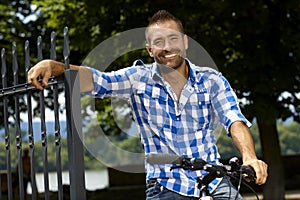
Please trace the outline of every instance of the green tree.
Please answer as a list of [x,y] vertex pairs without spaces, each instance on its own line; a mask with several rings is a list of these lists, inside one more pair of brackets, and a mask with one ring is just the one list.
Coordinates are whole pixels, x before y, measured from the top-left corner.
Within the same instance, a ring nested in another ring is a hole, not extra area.
[[[12,47],[13,42],[18,43],[22,40],[22,35],[23,37],[22,30],[23,30],[22,26],[22,22],[18,16],[18,8],[20,8],[22,14],[23,7],[16,1],[5,1],[0,3],[0,15],[1,19],[0,24],[1,29],[0,30],[0,41],[1,55],[5,50],[7,59],[6,68],[6,72],[5,77],[4,75],[4,68],[1,61],[1,74],[3,74],[3,79],[4,77],[7,79],[7,85],[10,86],[13,84],[13,80],[12,63],[11,53]],[[13,116],[14,110],[9,106],[8,110],[9,116]],[[4,120],[3,112],[0,112],[0,123],[3,127],[3,118]],[[26,70],[21,68],[20,73],[24,75]],[[9,101],[13,102],[13,97],[9,96]],[[18,47],[17,52],[18,56],[20,54],[20,50]],[[0,86],[2,89],[3,85],[1,80]],[[3,106],[1,106],[1,111],[3,111]],[[0,104],[2,104],[2,100],[1,102]]]
[[283,123],[279,123],[278,126],[278,131],[281,149],[281,154],[284,155],[292,155],[299,154],[300,152],[300,148],[299,143],[300,145],[300,136],[299,138],[300,127],[299,123],[293,122],[292,123],[288,125],[284,125]]
[[[285,119],[292,117],[299,122],[299,83],[299,34],[299,11],[300,7],[298,1],[256,1],[238,2],[229,0],[227,1],[217,1],[220,3],[213,5],[208,5],[214,10],[214,14],[205,13],[210,16],[204,17],[200,11],[195,17],[195,21],[201,26],[196,30],[199,36],[199,41],[205,41],[205,45],[213,55],[221,70],[230,81],[232,85],[236,90],[238,97],[246,102],[242,106],[245,114],[251,119],[256,118],[260,134],[261,147],[264,160],[269,164],[269,175],[267,183],[264,187],[264,198],[269,199],[284,199],[284,181],[283,166],[281,158],[279,140],[276,124],[277,119]],[[290,94],[287,97],[282,95],[286,93]]]
[[[30,45],[30,60],[32,64],[37,62],[37,37],[47,35],[43,42],[44,49],[50,49],[50,37],[51,29],[45,29],[43,19],[39,19],[37,11],[31,3],[31,0],[26,1],[22,0],[2,0],[0,3],[0,15],[1,19],[0,24],[0,45],[1,51],[5,51],[6,74],[2,74],[3,70],[2,61],[1,64],[1,73],[7,80],[7,86],[10,87],[14,84],[12,61],[12,44],[16,44],[16,50],[18,66],[18,83],[26,83],[26,78],[25,59],[24,55],[25,41],[28,41]],[[27,109],[25,99],[26,95],[20,95],[20,111],[24,113]],[[14,103],[9,103],[8,109],[9,119],[14,119],[15,117]],[[50,92],[46,99],[45,103],[48,107],[53,108],[53,102],[48,100],[52,98]],[[0,112],[0,126],[3,127],[3,112]],[[50,51],[44,51],[44,57],[49,58]],[[35,115],[39,113],[39,104],[34,110]],[[14,102],[13,95],[8,96],[9,102]],[[37,95],[35,93],[32,97],[39,103]],[[3,100],[0,103],[1,110],[3,110]],[[3,87],[2,81],[0,81],[0,87]]]

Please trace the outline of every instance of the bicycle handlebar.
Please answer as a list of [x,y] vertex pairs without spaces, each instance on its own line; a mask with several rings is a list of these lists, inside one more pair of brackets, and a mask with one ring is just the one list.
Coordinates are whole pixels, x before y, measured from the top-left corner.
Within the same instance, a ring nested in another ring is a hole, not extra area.
[[183,157],[177,155],[169,154],[157,154],[151,153],[147,155],[146,156],[146,161],[151,164],[181,164],[181,161]]
[[182,168],[186,170],[204,170],[208,172],[212,172],[217,173],[218,177],[222,177],[226,175],[229,175],[236,176],[241,174],[243,177],[250,181],[254,181],[256,180],[256,176],[255,172],[252,167],[243,165],[239,165],[238,160],[237,158],[233,158],[229,161],[229,165],[220,165],[210,164],[200,158],[188,158],[181,156],[169,154],[150,154],[146,156],[146,161],[151,164],[174,164],[177,166],[172,166],[171,169],[180,168]]

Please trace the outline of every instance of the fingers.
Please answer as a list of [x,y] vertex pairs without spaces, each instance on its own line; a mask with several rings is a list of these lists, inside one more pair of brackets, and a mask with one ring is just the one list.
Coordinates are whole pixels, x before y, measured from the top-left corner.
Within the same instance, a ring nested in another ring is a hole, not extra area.
[[[44,87],[48,85],[48,81],[51,75],[51,69],[47,64],[47,63],[42,61],[36,65],[29,70],[28,73],[28,78],[27,82],[35,87],[40,90],[43,90]],[[40,81],[39,82],[39,77],[42,77],[42,80]]]
[[42,90],[43,90],[43,89],[45,85],[45,83],[41,82],[38,81],[38,79],[40,75],[39,75],[36,73],[35,73],[34,69],[33,69],[29,71],[28,74],[28,84],[30,84],[37,88],[37,89]]
[[255,169],[257,178],[256,180],[256,184],[261,185],[265,183],[267,179],[268,173],[267,175],[267,171],[268,167],[266,163],[260,160],[258,160],[258,167]]
[[48,81],[51,75],[52,74],[48,71],[46,72],[45,73],[42,77],[43,77],[42,80],[42,86],[44,87],[48,86]]
[[256,174],[256,184],[261,185],[265,183],[267,179],[268,173],[267,174],[268,166],[265,162],[261,160],[255,160],[257,159],[249,161],[248,161],[243,164],[251,166],[254,170]]

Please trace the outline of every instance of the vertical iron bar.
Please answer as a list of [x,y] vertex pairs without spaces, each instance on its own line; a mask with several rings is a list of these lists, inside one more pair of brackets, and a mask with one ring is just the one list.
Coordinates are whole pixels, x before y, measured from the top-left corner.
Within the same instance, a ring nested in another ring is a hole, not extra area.
[[69,47],[69,34],[68,29],[66,26],[64,29],[64,46],[63,53],[65,65],[65,69],[67,70],[70,69],[69,62],[69,56],[70,52]]
[[[10,142],[10,138],[8,122],[8,101],[7,96],[4,96],[3,101],[3,110],[4,118],[5,138],[5,142],[6,154],[7,174],[7,181],[8,195],[8,199],[11,200],[13,199],[12,192],[12,179],[11,172],[12,174],[11,167],[11,159]],[[2,84],[3,88],[6,88],[7,86],[7,81],[6,74],[7,70],[6,63],[5,49],[3,48],[1,51],[1,62],[2,66],[1,70],[2,78]]]
[[[35,175],[35,163],[34,150],[35,152],[34,139],[33,129],[32,120],[33,120],[32,113],[32,104],[31,99],[32,93],[33,92],[29,91],[27,93],[27,98],[28,126],[28,135],[29,141],[30,155],[31,179],[32,196],[32,200],[36,200],[37,198],[37,189]],[[30,67],[30,54],[29,43],[28,39],[25,43],[25,58],[26,82],[27,80],[28,75],[27,73]]]
[[[45,191],[44,196],[45,194],[45,200],[48,200],[49,198],[49,185],[48,170],[48,166],[47,147],[47,135],[46,131],[45,114],[45,107],[44,100],[45,102],[44,95],[44,90],[42,90],[39,92],[40,102],[40,107],[41,127],[41,133],[42,145],[43,161],[44,181],[44,185]],[[40,36],[39,35],[37,43],[38,55],[38,61],[40,61],[43,59],[42,52],[42,37]]]
[[[24,198],[24,194],[23,175],[23,171],[22,152],[22,137],[20,127],[20,120],[19,101],[19,96],[17,93],[14,95],[15,105],[15,115],[16,135],[16,142],[18,158],[18,169],[19,185],[20,199],[23,200]],[[12,46],[13,67],[14,86],[16,86],[18,83],[18,66],[16,49],[16,45],[14,42]]]
[[79,82],[78,71],[74,70],[70,70],[69,63],[69,47],[68,30],[67,26],[64,30],[64,58],[66,70],[65,71],[65,92],[66,106],[67,128],[68,156],[69,160],[70,186],[70,195],[71,199],[76,199],[85,200],[86,198],[85,182],[84,173],[84,164],[83,145],[81,140],[82,136],[82,125],[80,95],[79,86]]
[[56,60],[56,34],[53,30],[53,32],[51,32],[51,39],[50,37],[51,44],[50,55],[50,59]]
[[[0,189],[1,187],[0,194],[0,199],[2,199],[2,183],[1,174],[0,176]],[[3,66],[2,59],[2,50],[1,53],[1,66]],[[3,71],[3,70],[1,67],[1,75]],[[4,99],[3,101],[3,106],[4,104]],[[3,87],[4,89],[4,86]]]
[[[56,155],[56,165],[57,171],[58,191],[58,199],[61,200],[63,199],[63,195],[62,178],[61,159],[61,136],[60,132],[59,113],[58,94],[58,85],[56,84],[54,85],[53,86],[53,93],[54,107],[55,127],[55,135]],[[55,44],[56,40],[56,36],[55,32],[52,32],[51,35],[51,44],[50,57],[51,59],[56,60],[56,46]]]

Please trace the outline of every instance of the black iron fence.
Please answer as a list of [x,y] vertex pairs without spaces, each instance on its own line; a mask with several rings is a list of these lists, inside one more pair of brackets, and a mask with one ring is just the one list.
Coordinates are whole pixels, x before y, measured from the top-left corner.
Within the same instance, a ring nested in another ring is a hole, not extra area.
[[[0,180],[0,199],[16,199],[16,193],[14,189],[15,178],[17,177],[18,187],[18,198],[22,200],[28,198],[24,189],[23,178],[28,175],[24,171],[23,166],[24,162],[22,141],[24,132],[20,127],[20,113],[20,99],[27,99],[22,103],[26,103],[28,125],[26,137],[27,136],[30,159],[30,172],[32,193],[29,197],[32,199],[39,199],[40,194],[38,194],[35,177],[36,173],[35,164],[35,141],[33,125],[33,112],[32,95],[38,94],[39,116],[41,128],[42,157],[44,188],[43,196],[45,200],[50,199],[49,182],[48,157],[49,153],[53,154],[55,152],[48,152],[48,147],[45,110],[46,110],[44,89],[43,91],[37,90],[32,86],[27,83],[18,83],[19,70],[17,56],[16,45],[12,44],[12,57],[13,85],[8,87],[7,80],[6,50],[2,48],[1,55],[1,64],[2,86],[0,96],[3,109],[3,116],[5,151],[6,162],[5,176],[0,176],[0,178],[5,180]],[[86,199],[84,172],[83,145],[81,140],[82,132],[80,102],[79,84],[77,72],[69,68],[69,49],[68,28],[64,28],[64,44],[63,53],[65,65],[65,72],[63,77],[51,77],[48,87],[53,93],[53,106],[55,129],[54,135],[55,139],[56,173],[57,173],[58,199],[64,199],[62,179],[61,148],[61,139],[58,98],[59,94],[58,88],[60,85],[64,86],[67,129],[67,141],[69,169],[70,187],[69,198],[82,200]],[[25,75],[30,67],[30,46],[28,40],[25,43]],[[56,34],[52,31],[51,38],[50,58],[56,60]],[[43,60],[42,41],[42,37],[38,37],[37,42],[37,61]],[[13,170],[11,152],[16,149],[17,153],[17,171]],[[12,118],[9,113],[9,104],[14,107],[13,116]],[[15,133],[10,133],[10,123],[14,126]],[[12,146],[12,139],[16,140],[14,146]],[[13,102],[8,101],[13,98]],[[10,121],[13,117],[13,122]]]

